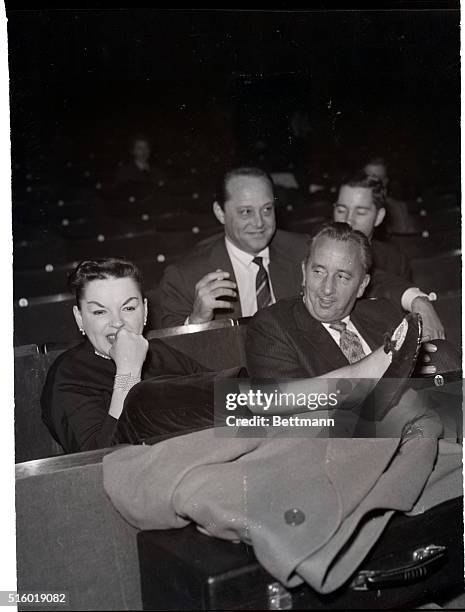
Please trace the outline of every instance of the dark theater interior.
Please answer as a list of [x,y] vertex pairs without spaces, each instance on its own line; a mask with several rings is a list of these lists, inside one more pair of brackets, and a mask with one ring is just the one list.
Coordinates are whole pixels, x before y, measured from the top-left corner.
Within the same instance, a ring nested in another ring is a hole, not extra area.
[[[102,355],[84,323],[80,325],[80,298],[73,280],[80,261],[121,258],[134,264],[144,278],[143,296],[148,299],[144,333],[154,363],[159,345],[211,372],[235,371],[247,377],[247,330],[254,312],[260,309],[257,274],[255,309],[227,317],[193,318],[197,302],[173,324],[164,319],[165,288],[170,270],[181,270],[195,249],[205,249],[224,234],[218,202],[223,177],[234,168],[259,168],[271,181],[277,231],[297,236],[290,248],[333,219],[344,184],[369,166],[383,167],[384,179],[372,178],[380,186],[387,215],[364,240],[389,245],[409,268],[407,287],[421,291],[441,332],[428,340],[445,343],[457,358],[456,366],[436,366],[452,405],[461,405],[461,394],[447,386],[461,380],[460,10],[457,2],[389,2],[374,10],[317,3],[313,9],[26,8],[21,2],[7,2],[13,223],[14,365],[15,365],[15,465],[18,592],[66,592],[67,609],[451,609],[464,606],[461,493],[439,499],[424,515],[431,516],[425,528],[428,546],[438,518],[430,515],[437,508],[442,526],[450,525],[447,558],[422,567],[412,582],[328,594],[309,581],[303,594],[257,563],[250,542],[234,544],[200,534],[192,527],[158,532],[136,528],[118,513],[103,486],[105,457],[128,444],[172,443],[204,427],[195,422],[147,429],[140,406],[113,418],[120,371],[111,372],[105,415],[119,429],[107,442],[81,444],[73,438],[68,447],[43,415],[48,373],[82,342],[93,345],[92,357],[104,366],[118,365],[114,344],[119,330],[110,338],[110,350]],[[161,421],[176,403],[195,412],[208,393],[207,382],[178,389],[168,367],[164,392],[155,390],[154,402],[160,401]],[[388,529],[401,528],[391,539],[407,543],[418,517],[397,512],[373,552],[389,550]],[[119,385],[133,399],[141,375]],[[461,430],[440,440],[461,449]],[[270,272],[272,291],[267,305],[279,302],[278,287]],[[268,589],[268,604],[257,597],[259,589]],[[89,375],[99,389],[98,366]],[[398,299],[397,309],[410,310]]]

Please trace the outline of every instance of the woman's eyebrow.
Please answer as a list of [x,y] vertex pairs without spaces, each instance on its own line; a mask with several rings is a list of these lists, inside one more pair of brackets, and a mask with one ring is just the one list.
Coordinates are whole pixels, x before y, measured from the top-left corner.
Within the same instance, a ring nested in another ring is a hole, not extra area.
[[129,298],[121,305],[124,306],[129,302],[132,300],[136,300],[140,299],[136,296],[134,296]]
[[92,304],[97,305],[97,306],[102,308],[106,308],[105,306],[96,301],[87,301],[88,306],[89,305]]

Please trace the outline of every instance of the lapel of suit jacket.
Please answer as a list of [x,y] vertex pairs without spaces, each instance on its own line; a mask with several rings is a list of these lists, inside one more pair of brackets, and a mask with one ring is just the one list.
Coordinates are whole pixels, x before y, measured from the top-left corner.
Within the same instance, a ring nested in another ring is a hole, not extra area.
[[[271,282],[276,300],[292,296],[298,293],[298,288],[301,283],[302,274],[300,266],[297,262],[291,262],[286,252],[280,249],[275,237],[269,246],[270,263],[269,268]],[[296,292],[290,289],[295,286]]]
[[383,335],[384,329],[380,329],[381,321],[375,321],[373,318],[366,316],[366,313],[361,313],[359,308],[357,308],[359,302],[356,302],[355,307],[350,316],[352,322],[372,350],[379,348],[383,343]]
[[309,356],[313,363],[318,363],[318,370],[324,371],[328,372],[348,365],[348,361],[334,340],[326,330],[321,323],[312,317],[307,310],[302,300],[299,300],[294,307],[294,315],[298,328],[303,332],[302,337],[308,346]]
[[[210,255],[211,267],[212,273],[219,268],[230,273],[230,280],[236,282],[234,271],[229,255],[226,248],[224,234],[213,244]],[[225,317],[230,318],[238,318],[242,316],[241,304],[239,298],[230,301],[233,309],[231,312],[223,310],[217,312],[223,312]]]

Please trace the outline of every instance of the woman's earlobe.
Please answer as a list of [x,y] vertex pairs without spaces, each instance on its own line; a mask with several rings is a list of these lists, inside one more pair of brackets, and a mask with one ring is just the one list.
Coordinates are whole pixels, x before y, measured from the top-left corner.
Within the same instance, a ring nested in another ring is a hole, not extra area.
[[73,308],[73,314],[78,328],[80,333],[85,337],[86,333],[84,329],[82,320],[82,316],[78,307],[75,305]]

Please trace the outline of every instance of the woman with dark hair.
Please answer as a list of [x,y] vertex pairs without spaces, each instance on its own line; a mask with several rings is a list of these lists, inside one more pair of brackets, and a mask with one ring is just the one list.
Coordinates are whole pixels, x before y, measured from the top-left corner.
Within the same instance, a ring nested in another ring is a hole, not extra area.
[[168,374],[183,375],[206,371],[198,363],[160,341],[153,341],[148,352],[148,342],[142,335],[147,316],[147,301],[144,297],[140,272],[134,264],[123,259],[108,258],[81,262],[69,278],[75,293],[76,303],[73,310],[76,323],[85,338],[83,342],[60,355],[50,368],[41,398],[43,419],[53,436],[67,452],[73,452],[103,448],[119,441],[117,433],[118,420],[122,414],[124,402],[131,388],[142,379]]

